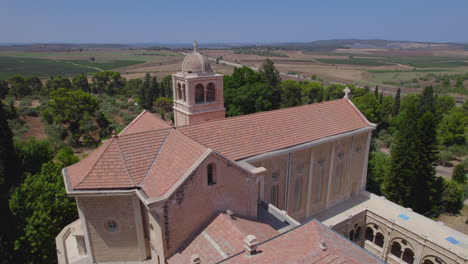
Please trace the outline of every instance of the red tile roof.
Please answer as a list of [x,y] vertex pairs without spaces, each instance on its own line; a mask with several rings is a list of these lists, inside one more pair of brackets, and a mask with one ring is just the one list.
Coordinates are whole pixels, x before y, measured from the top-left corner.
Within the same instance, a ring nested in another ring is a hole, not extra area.
[[129,134],[154,130],[166,128],[171,128],[171,125],[163,120],[157,117],[145,109],[141,114],[136,117],[125,129],[120,132],[119,136]]
[[[252,256],[248,256],[244,251],[217,263],[240,263],[244,264],[251,263],[260,264],[264,263],[273,264],[281,264],[285,263],[292,264],[315,264],[348,263],[360,264],[363,263],[370,264],[383,262],[370,254],[359,246],[339,235],[319,222],[314,220],[264,242],[259,244],[257,250],[260,252]],[[323,242],[326,246],[326,251],[321,248]]]
[[338,100],[271,111],[197,124],[174,129],[168,124],[145,110],[117,136],[113,137],[80,162],[65,169],[71,188],[76,190],[91,189],[136,188],[141,187],[149,197],[161,196],[171,188],[204,153],[209,148],[232,160],[237,160],[251,156],[312,141],[318,139],[351,131],[371,125],[354,106],[347,99]]
[[155,161],[140,185],[145,192],[150,197],[155,197],[160,196],[167,192],[171,186],[173,186],[204,153],[207,149],[183,135],[179,132],[175,130],[171,130],[165,141],[161,147]]
[[234,254],[244,249],[244,244],[243,240],[250,234],[254,234],[259,241],[264,241],[279,234],[273,228],[266,224],[258,221],[241,217],[235,215],[232,217],[224,213],[220,213],[208,226],[201,230],[199,234],[192,240],[188,246],[182,249],[166,261],[170,264],[182,264],[189,263],[190,257],[194,254],[198,254],[202,259],[202,263],[214,263],[223,260],[227,256]]
[[212,149],[230,159],[237,160],[259,154],[292,146],[366,127],[371,125],[354,106],[345,99],[306,105],[259,113],[212,121],[176,128],[187,136],[203,145]]

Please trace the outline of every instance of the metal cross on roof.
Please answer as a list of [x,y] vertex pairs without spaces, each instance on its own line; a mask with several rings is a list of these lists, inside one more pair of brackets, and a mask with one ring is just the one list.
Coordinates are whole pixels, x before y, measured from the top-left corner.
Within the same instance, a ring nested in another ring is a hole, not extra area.
[[198,51],[197,50],[198,45],[197,41],[194,41],[193,44],[194,48],[194,52]]
[[343,98],[346,99],[350,98],[348,97],[350,96],[348,96],[351,91],[349,88],[350,87],[346,87],[343,91],[345,94]]

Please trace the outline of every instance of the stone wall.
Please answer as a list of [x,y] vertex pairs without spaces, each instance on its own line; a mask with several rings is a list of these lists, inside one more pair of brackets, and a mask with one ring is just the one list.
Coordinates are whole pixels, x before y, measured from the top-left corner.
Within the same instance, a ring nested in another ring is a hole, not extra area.
[[[154,233],[155,241],[153,245],[161,244],[165,246],[156,250],[163,253],[166,259],[174,254],[179,249],[206,226],[218,212],[229,209],[237,214],[253,218],[257,217],[258,185],[256,179],[241,169],[215,154],[212,154],[205,160],[187,180],[168,200],[151,207],[150,216],[150,223],[156,225]],[[207,174],[207,167],[209,163],[215,165],[216,177],[216,184],[208,185]]]
[[[87,238],[91,249],[90,252],[95,262],[124,261],[128,261],[143,260],[147,258],[143,235],[140,206],[139,199],[134,195],[130,196],[109,196],[87,197],[77,197],[78,207],[83,217],[81,219],[84,225],[84,232],[87,232]],[[111,222],[116,224],[115,229],[108,228]]]

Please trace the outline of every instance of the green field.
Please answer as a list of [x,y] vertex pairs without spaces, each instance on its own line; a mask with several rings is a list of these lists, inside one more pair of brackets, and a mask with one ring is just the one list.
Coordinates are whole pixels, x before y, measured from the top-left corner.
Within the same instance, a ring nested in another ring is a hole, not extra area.
[[356,66],[379,66],[392,65],[392,63],[385,62],[383,58],[351,58],[345,59],[321,58],[316,60],[322,63],[333,64],[358,65]]
[[108,70],[132,65],[141,63],[141,61],[119,60],[101,63],[97,62],[94,63],[87,60],[56,60],[32,58],[6,57],[0,57],[0,79],[7,79],[12,76],[16,75],[29,76],[49,77],[52,76],[65,76],[96,72],[99,70],[93,68],[98,68],[102,70]]
[[419,68],[446,68],[461,67],[468,66],[468,63],[465,58],[455,58],[433,57],[357,57],[355,58],[351,56],[350,58],[336,59],[321,58],[316,60],[323,63],[332,64],[340,64],[362,66],[380,66],[400,64],[405,65],[412,67]]
[[249,50],[234,50],[233,54],[250,54],[267,57],[288,57],[288,55],[280,53],[278,53],[267,51]]

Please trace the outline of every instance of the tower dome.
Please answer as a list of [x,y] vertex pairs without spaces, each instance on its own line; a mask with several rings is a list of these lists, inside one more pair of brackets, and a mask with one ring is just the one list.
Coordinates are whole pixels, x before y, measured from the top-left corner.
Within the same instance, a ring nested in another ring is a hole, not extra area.
[[194,51],[186,56],[182,64],[182,72],[195,73],[203,73],[212,72],[211,66],[209,60],[203,55],[197,51],[197,47],[198,45],[196,41],[194,43]]

